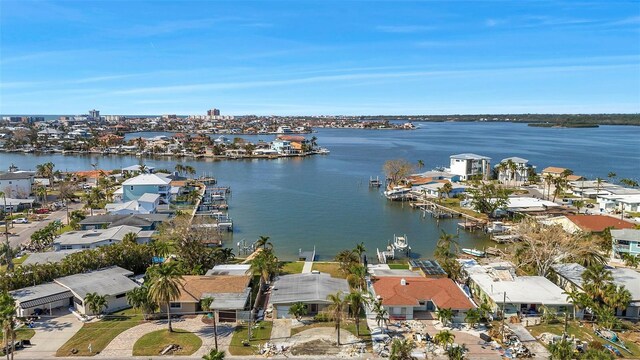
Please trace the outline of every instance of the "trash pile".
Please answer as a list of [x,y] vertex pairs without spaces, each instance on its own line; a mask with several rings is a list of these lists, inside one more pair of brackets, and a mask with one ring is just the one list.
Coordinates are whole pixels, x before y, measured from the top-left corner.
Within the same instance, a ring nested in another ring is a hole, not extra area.
[[266,357],[267,357],[284,354],[289,350],[289,347],[287,346],[282,345],[278,346],[277,345],[270,342],[266,342],[260,349],[260,354]]

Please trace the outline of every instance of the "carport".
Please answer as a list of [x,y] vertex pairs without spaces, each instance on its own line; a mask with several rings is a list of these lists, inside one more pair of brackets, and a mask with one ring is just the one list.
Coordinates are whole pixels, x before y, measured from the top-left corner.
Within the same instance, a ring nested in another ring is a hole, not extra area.
[[36,309],[48,310],[52,314],[52,310],[58,308],[67,308],[72,305],[73,294],[67,288],[55,283],[46,283],[13,291],[9,294],[16,300],[16,308],[17,315],[21,317],[33,315]]

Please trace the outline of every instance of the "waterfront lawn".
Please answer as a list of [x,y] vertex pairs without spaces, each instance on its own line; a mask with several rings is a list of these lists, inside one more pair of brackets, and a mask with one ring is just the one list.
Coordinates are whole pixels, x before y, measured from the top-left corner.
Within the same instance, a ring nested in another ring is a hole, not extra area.
[[[23,340],[31,339],[35,334],[35,331],[32,329],[27,327],[23,327],[16,330],[16,341]],[[0,331],[0,341],[1,343],[4,339],[4,332]]]
[[[578,339],[589,342],[593,341],[597,341],[601,343],[605,343],[607,342],[594,334],[592,327],[593,326],[587,325],[580,326],[578,322],[574,321],[569,321],[567,331],[570,336],[574,336]],[[527,327],[527,329],[534,337],[538,338],[543,333],[551,333],[560,336],[563,334],[564,328],[564,324],[561,323],[557,324],[543,324]],[[633,341],[629,336],[633,336],[633,331],[629,331],[625,332],[618,332],[619,337],[624,341],[626,346],[630,349],[633,354],[632,358],[640,355],[640,346]],[[622,352],[629,356],[629,354],[623,351]]]
[[388,265],[390,269],[404,270],[408,270],[409,269],[409,265],[408,264],[396,263],[390,263]]
[[339,264],[335,262],[314,262],[311,270],[317,270],[323,273],[329,273],[332,277],[337,278],[346,278],[346,275],[339,269]]
[[172,355],[191,355],[199,349],[202,345],[202,340],[196,335],[183,329],[176,329],[172,332],[168,332],[168,328],[147,333],[134,343],[133,352],[133,356],[158,356],[168,345],[175,344],[180,346],[180,350],[179,350],[170,354]]
[[228,350],[231,355],[255,355],[259,353],[259,347],[270,340],[272,326],[272,322],[268,321],[262,321],[257,324],[259,325],[252,330],[252,337],[247,346],[242,343],[246,342],[248,334],[246,324],[238,326],[234,332]]
[[296,274],[301,273],[304,265],[304,262],[300,261],[296,261],[294,262],[284,262],[281,264],[282,266],[280,273],[281,275]]
[[456,198],[443,198],[440,203],[441,205],[474,217],[481,219],[489,219],[485,214],[482,214],[470,209],[461,207],[460,204],[460,199]]
[[[143,319],[141,314],[136,312],[132,309],[128,309],[105,316],[102,320],[91,323],[85,323],[81,329],[56,352],[56,356],[91,356],[101,351],[118,335],[124,331],[141,323]],[[94,354],[89,354],[88,347],[90,343]],[[77,354],[72,354],[70,350],[75,349],[79,350]]]

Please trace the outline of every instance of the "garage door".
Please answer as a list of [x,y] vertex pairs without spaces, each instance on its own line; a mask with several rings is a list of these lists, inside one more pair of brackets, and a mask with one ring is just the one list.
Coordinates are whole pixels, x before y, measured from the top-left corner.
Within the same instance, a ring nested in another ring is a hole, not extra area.
[[277,318],[283,319],[286,318],[290,318],[289,311],[290,306],[278,306],[276,307],[277,313]]

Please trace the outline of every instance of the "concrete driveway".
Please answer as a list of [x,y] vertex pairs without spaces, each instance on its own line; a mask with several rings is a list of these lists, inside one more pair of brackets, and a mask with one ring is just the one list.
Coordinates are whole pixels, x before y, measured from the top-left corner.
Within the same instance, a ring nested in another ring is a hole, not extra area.
[[18,359],[36,359],[51,358],[55,357],[56,351],[63,345],[82,327],[83,323],[76,318],[73,314],[69,313],[62,316],[36,322],[35,335],[31,340],[32,346],[16,352],[15,357]]
[[276,340],[283,341],[287,339],[291,336],[291,328],[292,324],[290,319],[274,319],[272,329],[270,340]]

